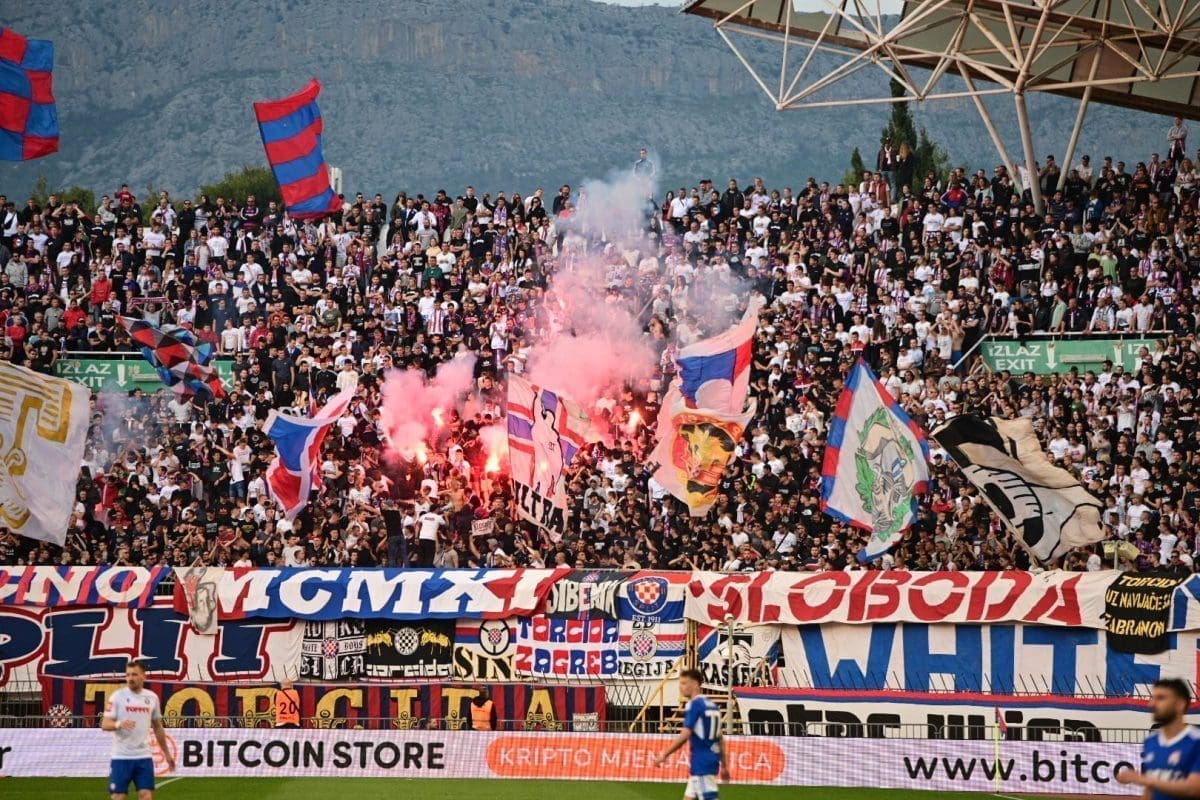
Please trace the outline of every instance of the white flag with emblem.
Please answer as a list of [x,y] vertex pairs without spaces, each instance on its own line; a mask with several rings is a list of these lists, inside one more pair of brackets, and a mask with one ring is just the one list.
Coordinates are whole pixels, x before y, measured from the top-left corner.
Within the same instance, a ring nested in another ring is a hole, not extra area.
[[79,466],[83,458],[89,421],[90,390],[73,382],[49,376],[7,363],[0,363],[0,524],[23,536],[60,545],[65,543],[69,518],[74,505]]

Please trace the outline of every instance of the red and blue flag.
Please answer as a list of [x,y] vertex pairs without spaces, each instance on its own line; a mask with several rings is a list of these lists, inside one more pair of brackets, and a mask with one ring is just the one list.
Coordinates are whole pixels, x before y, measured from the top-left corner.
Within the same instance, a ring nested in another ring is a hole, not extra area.
[[0,27],[0,160],[19,161],[34,159],[54,153],[59,150],[59,130],[56,107],[52,89],[53,43],[47,40],[28,39],[9,28]]
[[156,326],[144,320],[120,316],[118,320],[141,350],[144,357],[155,369],[162,381],[178,396],[220,399],[226,394],[217,369],[211,364],[215,352],[211,344],[199,342],[191,331],[176,325]]
[[305,88],[292,96],[275,100],[255,102],[254,108],[266,154],[280,188],[287,213],[294,218],[322,217],[340,208],[340,201],[332,189],[322,147],[322,119],[316,100],[320,90],[320,83],[314,78]]
[[287,518],[292,519],[303,510],[313,489],[317,486],[322,444],[330,428],[342,415],[354,397],[355,388],[351,387],[334,396],[318,413],[303,417],[272,410],[262,427],[263,431],[276,445],[277,455],[267,469],[266,478],[270,494],[283,508]]

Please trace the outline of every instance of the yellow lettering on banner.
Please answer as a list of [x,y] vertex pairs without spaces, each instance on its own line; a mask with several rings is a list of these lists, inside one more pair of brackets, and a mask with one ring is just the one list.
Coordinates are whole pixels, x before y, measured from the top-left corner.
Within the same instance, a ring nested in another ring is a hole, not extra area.
[[[163,710],[164,724],[170,727],[179,726],[186,717],[196,717],[200,719],[203,727],[209,727],[214,723],[216,712],[214,700],[207,692],[197,687],[187,687],[174,692],[167,700]],[[195,710],[190,713],[185,713],[186,706],[190,703],[195,703]]]
[[413,716],[413,706],[418,690],[411,688],[397,688],[389,690],[389,696],[394,706],[393,717],[393,726],[403,730],[414,729],[418,727],[417,722]]
[[320,728],[338,728],[344,726],[346,719],[338,716],[338,702],[344,699],[349,707],[355,709],[361,709],[363,704],[363,691],[359,689],[348,689],[340,688],[327,692],[318,700],[313,718],[314,726]]
[[553,701],[549,690],[542,688],[531,690],[529,705],[526,711],[525,720],[525,729],[561,730],[562,726],[556,719]]
[[98,714],[102,714],[107,705],[108,696],[124,686],[126,684],[120,683],[93,683],[89,682],[84,685],[84,704],[93,704],[98,711]]
[[242,718],[246,727],[258,727],[260,722],[274,723],[274,701],[275,689],[271,687],[248,687],[235,689],[235,693],[238,699]]
[[14,428],[11,442],[0,442],[0,446],[7,446],[9,450],[0,453],[0,484],[4,485],[10,497],[0,504],[0,523],[19,531],[30,518],[31,513],[23,499],[35,492],[37,487],[24,485],[24,478],[28,464],[26,449],[31,435],[56,445],[65,444],[69,433],[74,392],[69,381],[46,378],[36,382],[14,367],[6,365],[0,368],[0,418],[12,421]]
[[443,687],[442,692],[443,701],[446,706],[445,717],[447,721],[447,730],[462,730],[466,725],[467,716],[462,714],[463,701],[472,699],[478,694],[477,690],[470,688]]

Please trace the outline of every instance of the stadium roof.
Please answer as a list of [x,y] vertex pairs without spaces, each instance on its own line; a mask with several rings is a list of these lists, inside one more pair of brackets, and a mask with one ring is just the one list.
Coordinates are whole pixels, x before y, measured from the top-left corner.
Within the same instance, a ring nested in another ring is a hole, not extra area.
[[[941,77],[964,66],[971,78],[1000,86],[995,91],[1041,91],[1080,97],[1088,85],[1093,86],[1091,101],[1200,119],[1200,0],[1072,0],[1042,3],[1005,0],[927,0],[901,3],[899,17],[882,13],[878,3],[818,0],[828,6],[828,12],[799,12],[795,0],[691,0],[683,11],[717,21],[718,30],[742,28],[857,52],[868,62],[885,58],[915,99],[936,98]],[[792,107],[810,94],[802,90],[774,99],[781,108]],[[934,72],[933,80],[909,75],[908,67],[921,67]]]
[[[1200,0],[904,0],[886,7],[876,0],[688,0],[682,11],[709,19],[778,110],[915,100],[972,98],[1005,162],[1012,164],[981,100],[985,95],[1013,95],[1029,169],[1034,159],[1023,95],[1037,91],[1076,97],[1082,101],[1066,159],[1069,163],[1088,103],[1093,101],[1152,112],[1200,119]],[[823,97],[821,93],[837,81],[873,67],[901,83],[905,96],[893,99],[886,80],[878,82],[879,90],[852,99]],[[782,62],[777,74],[761,75],[730,35],[742,35],[782,44]],[[813,58],[819,52],[841,60],[839,64],[820,73],[829,60]],[[817,13],[806,9],[815,4],[825,8]],[[944,83],[946,75],[956,76],[959,81]]]

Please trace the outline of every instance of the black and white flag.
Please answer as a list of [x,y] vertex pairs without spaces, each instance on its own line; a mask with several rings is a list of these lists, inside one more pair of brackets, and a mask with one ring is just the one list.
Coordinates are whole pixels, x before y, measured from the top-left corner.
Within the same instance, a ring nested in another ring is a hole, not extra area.
[[1101,541],[1104,535],[1100,524],[1101,502],[1084,488],[1072,474],[1050,462],[1042,450],[1029,419],[1024,417],[1013,420],[961,415],[953,418],[931,434],[1033,557],[1042,564],[1049,564],[1074,548]]

